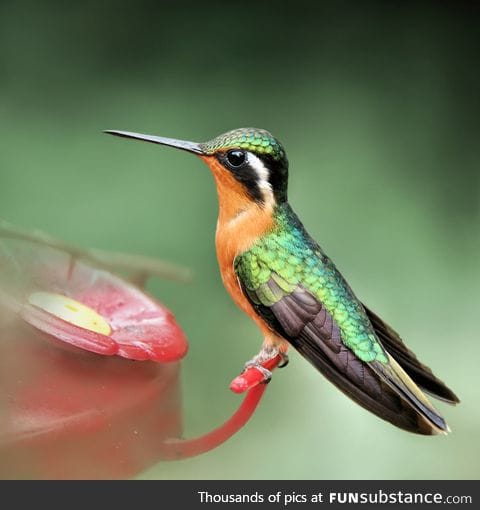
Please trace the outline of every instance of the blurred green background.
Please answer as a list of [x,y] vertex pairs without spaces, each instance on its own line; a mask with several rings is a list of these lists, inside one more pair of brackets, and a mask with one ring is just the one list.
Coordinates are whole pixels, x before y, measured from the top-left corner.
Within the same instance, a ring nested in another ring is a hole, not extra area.
[[87,1],[75,3],[0,0],[0,217],[24,227],[39,228],[78,245],[146,254],[192,267],[196,276],[190,285],[155,281],[150,290],[173,310],[189,337],[191,347],[183,372],[186,436],[198,434],[225,420],[240,400],[228,391],[228,383],[260,346],[261,338],[255,326],[234,306],[221,285],[214,250],[217,201],[212,178],[203,163],[186,153],[101,135],[101,129],[122,129],[202,141],[232,128],[251,125],[271,130],[286,146],[290,162],[290,201],[307,227],[345,275],[358,295],[399,331],[410,346],[458,393],[463,403],[455,409],[439,403],[454,432],[447,437],[418,437],[393,428],[352,403],[294,353],[289,368],[276,373],[257,415],[236,437],[215,451],[194,459],[157,465],[141,476],[147,478],[474,478],[480,477],[479,340],[478,333],[479,129],[478,9],[461,2],[225,2]]

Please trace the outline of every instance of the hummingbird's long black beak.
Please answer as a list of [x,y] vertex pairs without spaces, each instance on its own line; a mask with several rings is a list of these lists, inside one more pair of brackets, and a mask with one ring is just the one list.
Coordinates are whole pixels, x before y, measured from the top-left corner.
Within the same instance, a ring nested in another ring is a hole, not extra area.
[[104,133],[105,133],[121,137],[136,139],[162,145],[174,147],[183,150],[196,154],[203,155],[204,153],[199,144],[194,142],[173,139],[169,138],[124,131],[110,130],[105,130]]

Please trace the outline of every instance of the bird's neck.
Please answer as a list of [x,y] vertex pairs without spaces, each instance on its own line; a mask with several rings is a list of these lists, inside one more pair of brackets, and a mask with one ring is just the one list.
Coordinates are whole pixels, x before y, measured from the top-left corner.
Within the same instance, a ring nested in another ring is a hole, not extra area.
[[228,193],[222,189],[223,185],[217,182],[217,187],[219,198],[219,208],[216,238],[218,251],[223,250],[228,258],[232,260],[239,254],[247,250],[261,237],[271,231],[274,225],[274,204],[259,204],[252,200],[242,192],[236,193],[230,189]]
[[216,183],[219,205],[216,237],[217,253],[221,265],[226,264],[230,265],[238,254],[247,250],[261,237],[273,229],[275,221],[275,205],[273,201],[259,204],[249,197],[242,185],[235,180],[232,176],[223,172],[216,172],[212,169]]

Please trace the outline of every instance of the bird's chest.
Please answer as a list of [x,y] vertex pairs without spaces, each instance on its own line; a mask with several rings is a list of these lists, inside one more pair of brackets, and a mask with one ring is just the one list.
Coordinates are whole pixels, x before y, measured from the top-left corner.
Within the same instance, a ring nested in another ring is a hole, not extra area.
[[233,233],[217,224],[216,241],[216,248],[219,267],[223,283],[227,291],[238,306],[245,311],[249,312],[251,307],[248,301],[244,295],[237,275],[235,271],[234,263],[237,256],[244,251],[238,239]]
[[248,313],[252,312],[252,308],[249,302],[244,295],[234,266],[235,258],[239,255],[250,249],[259,238],[265,234],[272,226],[272,220],[270,215],[260,215],[258,211],[246,209],[229,221],[224,221],[220,216],[217,223],[216,240],[216,248],[220,271],[224,286],[238,306]]

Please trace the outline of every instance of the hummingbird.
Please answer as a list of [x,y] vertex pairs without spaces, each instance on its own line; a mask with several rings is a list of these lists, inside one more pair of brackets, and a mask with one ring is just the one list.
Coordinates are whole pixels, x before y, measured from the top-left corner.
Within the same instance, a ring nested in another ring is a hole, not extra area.
[[107,130],[109,134],[177,148],[197,155],[208,165],[216,183],[219,205],[216,233],[216,251],[223,284],[233,300],[258,326],[263,336],[262,349],[244,366],[257,368],[267,383],[272,374],[261,364],[280,354],[286,365],[288,346],[292,346],[332,383],[354,401],[379,417],[404,430],[425,435],[447,434],[450,430],[444,419],[427,398],[426,394],[451,404],[459,403],[459,399],[404,343],[397,332],[360,301],[334,264],[307,231],[287,200],[289,163],[283,146],[269,131],[255,128],[240,128],[222,134],[207,142],[199,143],[125,131]]

